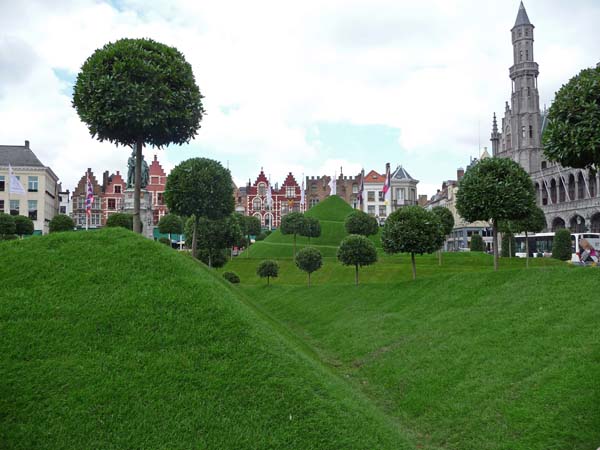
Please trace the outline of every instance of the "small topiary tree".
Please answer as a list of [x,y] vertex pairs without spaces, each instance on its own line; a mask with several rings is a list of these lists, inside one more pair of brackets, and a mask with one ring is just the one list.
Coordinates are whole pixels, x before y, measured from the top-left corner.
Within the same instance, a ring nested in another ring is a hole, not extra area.
[[56,232],[73,231],[75,227],[74,221],[69,215],[60,214],[53,217],[49,223],[49,233]]
[[258,265],[257,270],[257,275],[262,278],[267,278],[267,285],[270,285],[270,277],[278,277],[279,270],[279,266],[277,262],[273,260],[264,260]]
[[16,234],[20,236],[28,235],[32,235],[34,231],[34,224],[32,220],[28,217],[20,215],[14,216],[16,230],[15,228]]
[[106,227],[119,227],[124,228],[129,230],[133,230],[133,215],[126,213],[114,213],[109,215],[106,221]]
[[311,274],[316,271],[322,267],[322,256],[319,250],[313,247],[305,247],[299,251],[296,255],[295,262],[298,268],[308,274],[308,285],[310,288],[311,282]]
[[183,221],[181,217],[173,213],[169,213],[160,218],[158,224],[158,228],[160,233],[169,235],[169,241],[171,241],[171,234],[177,234],[179,235],[183,233]]
[[0,236],[11,236],[15,235],[16,231],[16,226],[14,217],[8,214],[4,213],[0,213]]
[[470,250],[474,252],[483,252],[485,249],[484,242],[482,236],[479,234],[473,234],[471,237],[470,246]]
[[233,284],[238,284],[240,283],[240,279],[238,275],[234,272],[230,271],[227,271],[222,274],[223,278]]
[[91,135],[101,141],[107,140],[114,144],[132,147],[135,151],[134,210],[134,231],[141,234],[140,208],[142,147],[148,144],[159,148],[170,145],[188,143],[196,135],[204,112],[199,89],[195,81],[191,66],[177,49],[148,39],[120,39],[97,50],[85,61],[77,78],[73,91],[73,105],[82,121],[87,125]]
[[537,205],[533,205],[532,209],[527,217],[520,220],[512,221],[510,226],[513,231],[518,232],[525,232],[526,254],[526,267],[529,267],[529,238],[528,233],[530,232],[537,233],[543,231],[547,225],[544,212]]
[[365,236],[369,236],[377,234],[379,226],[376,218],[360,210],[355,210],[346,217],[344,225],[347,233]]
[[293,248],[293,256],[295,259],[296,251],[296,239],[297,235],[301,233],[303,229],[305,219],[303,214],[298,212],[293,212],[284,216],[281,221],[280,231],[284,235],[292,234],[294,243]]
[[263,232],[262,232],[255,236],[255,241],[262,241],[266,239],[267,235]]
[[516,248],[516,240],[514,234],[509,231],[505,231],[502,235],[502,239],[501,256],[511,258],[515,256]]
[[[443,233],[445,239],[451,233],[454,227],[454,217],[452,213],[448,208],[441,206],[435,206],[431,211],[438,216],[442,225]],[[442,248],[438,252],[439,261],[439,265],[442,266]]]
[[162,243],[170,247],[172,246],[172,243],[170,238],[164,237],[160,237],[158,240],[158,242]]
[[318,219],[313,217],[304,217],[304,221],[303,226],[300,233],[301,236],[307,237],[310,245],[310,238],[317,238],[321,236],[321,227],[320,223]]
[[205,264],[210,268],[219,268],[224,267],[228,260],[228,253],[229,253],[227,249],[212,249],[200,248],[197,252],[197,258]]
[[375,246],[371,240],[364,236],[358,235],[350,235],[343,240],[338,248],[337,255],[338,260],[344,265],[355,266],[355,284],[358,285],[359,279],[359,267],[370,265],[377,261],[377,252]]
[[556,231],[553,241],[552,248],[552,257],[559,260],[563,261],[567,261],[571,260],[572,256],[572,249],[571,234],[569,230],[564,228]]
[[242,223],[243,225],[243,233],[246,237],[246,245],[247,243],[246,254],[247,258],[251,257],[250,256],[251,235],[254,235],[256,238],[261,232],[261,223],[259,217],[249,216],[244,216]]

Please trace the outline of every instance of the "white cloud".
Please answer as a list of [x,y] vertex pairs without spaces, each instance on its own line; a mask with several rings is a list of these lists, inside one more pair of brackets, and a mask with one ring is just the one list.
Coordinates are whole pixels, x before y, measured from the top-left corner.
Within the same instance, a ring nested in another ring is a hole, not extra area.
[[[193,66],[196,79],[204,95],[207,114],[189,152],[171,148],[157,153],[165,169],[173,166],[185,155],[212,156],[228,163],[238,184],[256,176],[261,166],[280,182],[290,170],[296,174],[317,175],[344,167],[345,174],[373,166],[378,149],[368,152],[361,161],[349,161],[346,155],[325,153],[318,140],[306,138],[316,122],[345,122],[358,125],[383,125],[400,130],[399,148],[403,153],[403,163],[411,173],[422,174],[419,190],[431,190],[477,153],[478,127],[483,145],[488,145],[492,111],[500,117],[511,92],[508,71],[512,56],[510,32],[518,7],[501,2],[468,0],[390,1],[224,1],[220,2],[121,0],[114,4],[92,0],[37,1],[1,3],[0,15],[0,144],[17,144],[28,138],[41,160],[52,167],[70,189],[89,165],[96,171],[124,169],[128,150],[93,140],[71,106],[68,91],[53,69],[75,75],[86,58],[98,47],[122,37],[151,37],[180,49]],[[556,89],[582,68],[594,64],[600,49],[595,23],[600,22],[600,7],[593,1],[568,6],[556,1],[528,0],[526,7],[536,29],[536,58],[540,64],[541,101],[548,104]]]

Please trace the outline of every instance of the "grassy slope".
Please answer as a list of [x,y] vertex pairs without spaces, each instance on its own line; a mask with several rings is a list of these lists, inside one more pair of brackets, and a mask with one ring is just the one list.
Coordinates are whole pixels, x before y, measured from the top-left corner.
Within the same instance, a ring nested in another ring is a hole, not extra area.
[[[338,196],[333,196],[327,198],[307,211],[305,215],[319,219],[322,232],[320,238],[310,238],[310,245],[318,248],[324,257],[336,257],[337,247],[343,238],[347,236],[344,225],[344,221],[347,215],[354,209]],[[293,250],[293,235],[284,235],[278,230],[276,230],[264,240],[256,243],[250,249],[250,258],[292,258]],[[296,239],[298,249],[309,245],[309,239],[298,235]],[[373,242],[380,247],[380,239],[378,235],[372,237]]]
[[120,230],[112,229],[89,233],[65,233],[0,244],[0,253],[7,264],[0,265],[0,277],[4,284],[0,300],[0,448],[212,448],[408,448],[395,425],[347,385],[301,351],[301,347],[281,335],[202,266],[164,246]]
[[[256,304],[292,330],[319,353],[322,359],[350,380],[393,418],[408,425],[418,437],[419,448],[478,449],[571,449],[596,448],[600,440],[600,297],[589,293],[600,291],[599,269],[587,268],[547,267],[503,270],[497,273],[478,270],[475,264],[459,264],[460,257],[474,263],[473,255],[460,254],[450,259],[440,275],[434,276],[434,258],[428,274],[423,260],[418,282],[385,282],[382,276],[373,277],[370,282],[356,288],[350,284],[328,283],[308,289],[303,286],[277,284],[270,289],[254,285],[245,288]],[[330,281],[342,281],[342,277],[331,270]],[[409,276],[408,261],[398,268]],[[289,278],[294,283],[306,280]]]

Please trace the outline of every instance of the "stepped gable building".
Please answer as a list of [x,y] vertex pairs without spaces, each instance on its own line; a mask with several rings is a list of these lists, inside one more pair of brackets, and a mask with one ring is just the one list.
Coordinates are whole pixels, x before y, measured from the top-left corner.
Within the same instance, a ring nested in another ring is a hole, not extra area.
[[585,231],[600,232],[600,173],[593,174],[586,170],[568,168],[549,162],[544,157],[541,137],[546,123],[546,114],[540,110],[537,78],[539,73],[538,65],[534,58],[534,26],[530,21],[523,3],[521,1],[515,24],[511,31],[513,50],[513,64],[509,71],[512,87],[511,103],[506,103],[504,115],[499,128],[494,112],[491,137],[493,156],[510,158],[519,163],[531,176],[535,187],[538,205],[544,210],[548,229],[553,231],[565,227],[574,232],[581,232]]
[[[330,182],[332,177],[326,175],[322,176],[306,176],[305,195],[307,203],[307,208],[313,207],[321,201],[328,197],[331,193]],[[358,208],[358,193],[361,182],[361,175],[351,176],[345,176],[343,173],[343,168],[340,168],[340,174],[336,180],[336,194],[354,208]]]
[[[57,214],[59,207],[59,189],[58,178],[51,168],[43,164],[37,157],[30,148],[29,141],[25,140],[24,146],[0,145],[0,211],[14,215],[28,216],[34,222],[34,234],[45,234],[49,232],[49,222]],[[25,190],[24,194],[9,193],[10,183],[8,169],[9,164]]]
[[262,168],[254,184],[247,183],[246,192],[246,207],[247,215],[258,217],[261,221],[261,225],[265,228],[271,229],[280,227],[281,218],[290,212],[304,212],[304,208],[300,206],[301,196],[301,188],[290,171],[281,187],[271,185],[271,195],[272,201],[270,206],[268,200],[268,193],[269,181]]
[[168,210],[164,200],[164,194],[166,185],[167,175],[158,160],[155,154],[154,158],[149,167],[149,182],[145,189],[150,193],[153,213],[153,225],[157,225],[161,217],[167,214]]
[[98,182],[91,168],[88,168],[86,173],[84,173],[73,192],[72,200],[73,210],[72,217],[77,227],[83,229],[86,225],[86,213],[85,202],[87,195],[87,177],[88,173],[93,188],[94,198],[92,204],[91,213],[89,223],[89,228],[98,228],[102,226],[103,211],[102,208],[102,199],[103,191],[102,187]]
[[103,182],[101,200],[101,204],[102,216],[101,225],[104,226],[109,216],[117,212],[122,212],[124,205],[124,192],[126,188],[126,183],[119,171],[109,176],[107,170],[103,176]]

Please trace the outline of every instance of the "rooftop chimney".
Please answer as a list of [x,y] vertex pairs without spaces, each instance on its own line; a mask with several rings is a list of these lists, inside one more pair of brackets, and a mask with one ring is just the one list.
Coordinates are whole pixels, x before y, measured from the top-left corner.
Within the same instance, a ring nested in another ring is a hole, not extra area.
[[462,167],[457,169],[457,181],[460,181],[464,175],[464,169]]
[[25,148],[29,149],[30,145],[30,144],[29,140],[25,140]]

